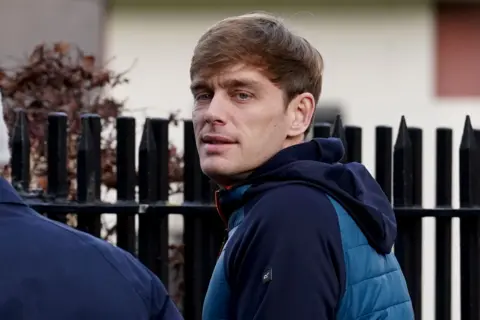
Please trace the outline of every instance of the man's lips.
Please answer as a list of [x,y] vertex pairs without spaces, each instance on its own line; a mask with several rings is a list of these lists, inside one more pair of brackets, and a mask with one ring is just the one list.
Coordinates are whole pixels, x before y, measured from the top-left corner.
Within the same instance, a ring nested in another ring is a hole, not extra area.
[[213,155],[217,154],[222,154],[228,149],[236,143],[237,141],[227,136],[216,134],[206,134],[201,137],[201,141],[205,150],[207,154]]
[[233,144],[237,142],[233,139],[229,137],[223,135],[215,134],[206,134],[202,136],[201,141],[202,143],[207,144],[219,145],[228,144]]

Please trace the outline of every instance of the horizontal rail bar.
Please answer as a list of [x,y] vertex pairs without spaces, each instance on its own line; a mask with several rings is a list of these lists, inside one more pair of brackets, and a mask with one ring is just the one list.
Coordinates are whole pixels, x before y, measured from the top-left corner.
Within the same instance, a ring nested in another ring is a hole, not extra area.
[[[119,201],[115,203],[97,202],[82,203],[72,202],[45,202],[29,199],[25,202],[38,212],[56,214],[66,214],[70,213],[81,214],[135,214],[181,214],[186,216],[202,214],[216,214],[216,210],[214,205],[191,202],[187,202],[180,204],[170,204],[164,201],[160,201],[149,204],[140,204],[134,201]],[[397,216],[436,217],[465,217],[480,216],[480,207],[466,208],[437,208],[427,209],[418,207],[407,207],[403,208],[395,208],[395,212]]]
[[43,203],[26,201],[26,203],[35,210],[42,213],[61,214],[67,214],[71,213],[78,214],[118,214],[122,215],[133,214],[159,214],[163,215],[174,214],[181,214],[185,216],[204,214],[217,214],[215,206],[206,204],[196,203],[184,203],[180,205],[174,205],[159,201],[151,204],[139,204],[135,202],[127,202],[107,203],[102,202],[86,203],[67,202],[63,203]]
[[465,217],[480,216],[480,207],[464,208],[433,208],[429,209],[412,207],[407,207],[403,208],[396,208],[394,209],[397,216],[410,217],[414,216],[417,217],[456,217],[461,218]]

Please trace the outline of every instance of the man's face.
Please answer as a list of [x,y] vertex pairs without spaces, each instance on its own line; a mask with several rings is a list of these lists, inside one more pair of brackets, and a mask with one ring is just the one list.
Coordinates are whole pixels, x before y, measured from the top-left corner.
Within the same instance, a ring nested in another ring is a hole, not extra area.
[[265,162],[283,148],[292,122],[292,116],[286,109],[284,97],[282,90],[273,84],[269,79],[253,68],[237,65],[209,78],[202,78],[200,74],[192,80],[192,91],[194,98],[194,106],[192,116],[197,147],[199,154],[201,168],[205,174],[221,185],[228,185],[244,178],[256,168]]

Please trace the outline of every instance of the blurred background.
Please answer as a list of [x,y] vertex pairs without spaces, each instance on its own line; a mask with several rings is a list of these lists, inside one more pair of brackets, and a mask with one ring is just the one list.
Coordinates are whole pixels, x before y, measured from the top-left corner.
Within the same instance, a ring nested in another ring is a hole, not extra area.
[[[389,125],[397,129],[401,116],[405,114],[408,125],[424,129],[423,179],[424,183],[423,203],[426,208],[434,206],[435,158],[435,128],[444,126],[454,129],[453,181],[454,189],[454,206],[458,206],[458,148],[465,116],[470,113],[474,126],[480,122],[480,6],[479,2],[406,0],[228,0],[0,0],[0,62],[2,66],[13,66],[21,59],[28,55],[37,44],[64,41],[75,44],[94,55],[110,68],[118,72],[128,71],[129,84],[114,89],[111,93],[117,98],[125,101],[125,114],[137,117],[139,140],[141,125],[146,117],[168,117],[171,112],[177,112],[180,118],[190,118],[192,101],[189,89],[189,63],[196,41],[205,30],[219,19],[256,10],[264,10],[280,15],[294,31],[308,39],[323,55],[325,63],[324,89],[319,103],[318,120],[329,121],[337,113],[341,113],[345,124],[363,127],[363,161],[369,169],[374,170],[374,126]],[[434,222],[427,217],[424,221],[423,278],[423,319],[433,320],[434,292]],[[453,244],[453,319],[459,319],[459,262],[458,221],[454,221]],[[183,131],[181,124],[170,129],[170,141],[182,151]],[[183,219],[178,217],[170,220],[173,235],[171,241],[178,241]],[[173,196],[172,201],[182,201],[181,196]]]

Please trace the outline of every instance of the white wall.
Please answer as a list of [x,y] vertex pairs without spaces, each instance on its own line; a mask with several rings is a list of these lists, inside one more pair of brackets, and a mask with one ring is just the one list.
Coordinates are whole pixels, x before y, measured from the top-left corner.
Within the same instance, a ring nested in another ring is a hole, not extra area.
[[61,41],[69,41],[76,44],[86,51],[98,55],[103,51],[103,23],[106,5],[105,1],[75,1],[53,0],[18,0],[6,1],[0,1],[0,38],[2,42],[0,48],[0,60],[2,67],[7,68],[16,67],[32,52],[36,45],[43,43],[49,43]]
[[[432,208],[434,204],[434,161],[435,151],[434,128],[440,126],[447,126],[455,129],[454,138],[455,145],[454,170],[458,168],[458,147],[465,114],[471,114],[474,122],[480,119],[480,100],[463,100],[441,101],[434,97],[434,32],[432,11],[426,6],[395,8],[319,8],[293,9],[281,12],[293,28],[312,42],[323,53],[326,64],[323,98],[323,102],[340,102],[344,107],[346,123],[362,126],[364,130],[364,162],[370,169],[374,169],[374,129],[376,125],[390,125],[397,128],[401,114],[406,116],[408,124],[424,128],[424,205]],[[188,71],[192,50],[200,34],[218,19],[241,12],[216,12],[202,13],[169,11],[131,14],[115,11],[109,24],[107,54],[116,57],[111,64],[114,69],[125,70],[138,60],[130,73],[131,85],[115,92],[120,96],[129,98],[128,105],[131,109],[146,108],[147,116],[166,116],[170,110],[182,109],[182,117],[189,118],[191,102]],[[432,219],[426,219],[424,225],[424,319],[433,320],[434,278],[433,268],[434,258],[433,246],[434,228]],[[455,319],[459,319],[459,297],[458,276],[459,262],[453,264],[455,279],[453,294]],[[171,133],[173,142],[181,145],[183,140],[181,129],[173,129]],[[454,172],[454,204],[458,206],[458,173]],[[459,260],[458,237],[454,236],[454,260]],[[458,220],[453,228],[458,231]]]

